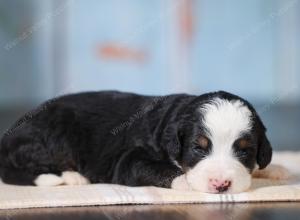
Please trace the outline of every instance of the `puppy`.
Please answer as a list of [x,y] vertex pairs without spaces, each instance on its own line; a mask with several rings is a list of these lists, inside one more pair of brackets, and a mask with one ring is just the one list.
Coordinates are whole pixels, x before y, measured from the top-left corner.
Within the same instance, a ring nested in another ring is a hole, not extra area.
[[256,167],[263,169],[270,163],[272,155],[272,148],[266,136],[266,130],[256,111],[250,103],[235,95],[222,91],[210,93],[199,96],[180,94],[165,96],[145,96],[114,91],[92,92],[69,95],[50,100],[20,119],[2,138],[0,149],[0,174],[2,181],[9,184],[46,186],[69,185],[79,185],[91,183],[110,183],[131,186],[153,186],[180,189],[186,189],[212,193],[235,193],[247,190],[251,184],[251,174]]

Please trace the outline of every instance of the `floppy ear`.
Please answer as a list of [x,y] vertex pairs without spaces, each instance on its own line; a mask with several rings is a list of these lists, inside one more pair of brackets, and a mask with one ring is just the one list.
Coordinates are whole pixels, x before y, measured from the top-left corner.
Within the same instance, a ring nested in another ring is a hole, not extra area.
[[252,111],[253,115],[252,119],[254,123],[254,129],[257,134],[257,151],[256,160],[259,167],[259,169],[263,169],[271,162],[272,156],[272,148],[270,143],[266,135],[266,129],[262,121],[254,108],[249,102],[245,101],[250,109]]
[[182,146],[179,128],[179,123],[177,122],[170,122],[164,130],[161,135],[162,137],[162,142],[161,140],[162,145],[162,149],[166,152],[169,158],[174,159],[178,159],[180,156]]
[[271,162],[272,156],[272,148],[269,141],[266,136],[265,132],[259,137],[258,141],[258,145],[257,160],[257,164],[259,165],[259,169],[263,169]]
[[256,112],[255,119],[256,129],[258,136],[257,144],[258,148],[257,151],[257,155],[256,160],[257,158],[257,164],[259,165],[259,169],[263,169],[271,162],[272,156],[272,148],[270,143],[266,135],[266,129],[257,113]]
[[175,159],[180,155],[181,149],[181,142],[180,133],[176,128],[176,130],[174,129],[172,133],[173,133],[172,136],[170,134],[168,141],[165,146],[167,151],[170,158]]

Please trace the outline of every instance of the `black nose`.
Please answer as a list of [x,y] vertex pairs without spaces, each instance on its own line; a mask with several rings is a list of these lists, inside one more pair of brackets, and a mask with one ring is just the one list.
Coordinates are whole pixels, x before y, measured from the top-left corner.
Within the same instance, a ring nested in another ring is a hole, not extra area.
[[216,187],[216,190],[220,193],[222,193],[228,191],[229,187],[229,185],[221,185],[223,186]]

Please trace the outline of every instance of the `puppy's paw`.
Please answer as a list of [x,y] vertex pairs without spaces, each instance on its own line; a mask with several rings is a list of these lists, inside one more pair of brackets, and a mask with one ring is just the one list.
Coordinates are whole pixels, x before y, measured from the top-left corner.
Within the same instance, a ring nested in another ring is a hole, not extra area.
[[34,184],[37,186],[58,186],[63,184],[64,182],[62,178],[54,174],[43,174],[39,175],[34,181]]
[[271,164],[271,165],[262,170],[255,170],[252,175],[253,177],[258,178],[265,178],[275,180],[286,180],[290,178],[291,176],[290,172],[284,167],[283,166]]
[[67,185],[84,185],[89,184],[89,180],[80,174],[80,173],[72,171],[66,171],[62,173],[62,179],[64,180],[64,184]]
[[191,190],[191,189],[187,181],[186,180],[186,175],[182,175],[177,177],[172,181],[171,186],[172,189],[181,190]]

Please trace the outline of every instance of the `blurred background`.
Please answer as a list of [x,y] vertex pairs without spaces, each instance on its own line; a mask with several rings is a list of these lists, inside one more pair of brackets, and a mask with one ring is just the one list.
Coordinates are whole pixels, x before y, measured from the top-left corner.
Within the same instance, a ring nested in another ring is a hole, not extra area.
[[257,109],[268,129],[268,134],[275,150],[300,150],[300,9],[300,0],[229,0],[225,1],[213,0],[85,0],[0,0],[0,135],[4,132],[17,118],[34,106],[50,98],[73,92],[96,90],[117,90],[159,95],[182,92],[196,94],[217,90],[225,90],[239,95],[251,101]]

